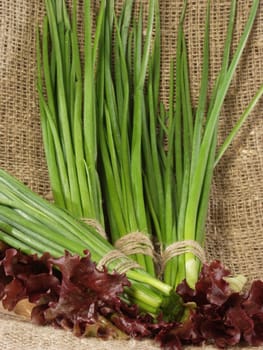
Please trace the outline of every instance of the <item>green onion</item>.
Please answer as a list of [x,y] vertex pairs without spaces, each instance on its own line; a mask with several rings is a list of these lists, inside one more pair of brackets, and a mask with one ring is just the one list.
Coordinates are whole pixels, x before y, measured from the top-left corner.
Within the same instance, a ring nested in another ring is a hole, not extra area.
[[[65,1],[60,0],[56,4],[46,1],[48,17],[44,20],[41,55],[40,40],[38,34],[38,84],[42,127],[47,161],[54,198],[57,205],[70,211],[74,216],[95,219],[104,226],[104,216],[109,238],[113,244],[129,233],[139,232],[156,241],[164,257],[168,247],[177,242],[183,242],[192,241],[203,247],[205,238],[205,224],[214,169],[253,108],[263,94],[261,87],[217,152],[217,137],[222,105],[251,30],[260,0],[254,0],[245,28],[233,57],[230,56],[237,2],[231,0],[229,20],[221,68],[209,99],[208,94],[209,79],[210,0],[207,4],[203,50],[203,62],[199,96],[197,106],[193,106],[191,100],[186,41],[183,29],[187,4],[185,0],[178,27],[176,61],[170,63],[169,103],[165,107],[159,96],[161,72],[161,35],[159,5],[157,0],[149,0],[145,37],[144,32],[142,2],[137,18],[132,19],[134,0],[125,0],[120,15],[115,15],[115,1],[101,1],[95,28],[92,27],[90,0],[84,0],[85,37],[84,52],[84,70],[81,66],[77,28],[77,0],[73,0],[71,24],[66,8]],[[187,252],[173,256],[162,264],[163,281],[174,287],[184,279],[193,287],[200,271],[200,260],[193,252]],[[153,257],[141,254],[130,255],[151,275],[155,275]]]
[[[104,29],[104,35],[101,39],[101,43],[98,55],[98,98],[100,105],[99,140],[99,144],[104,175],[102,175],[102,190],[105,196],[105,209],[109,224],[109,231],[113,244],[127,234],[137,232],[143,233],[150,238],[151,231],[145,206],[142,167],[142,138],[143,118],[145,106],[143,90],[145,86],[147,72],[148,68],[154,19],[156,7],[156,1],[149,1],[149,8],[146,38],[144,44],[142,37],[142,7],[138,19],[134,24],[130,41],[128,30],[130,26],[133,1],[128,0],[124,2],[120,18],[116,17],[114,10],[114,2],[107,2]],[[132,257],[145,268],[150,274],[155,275],[152,257],[139,253]],[[113,49],[114,51],[114,63],[112,63]],[[134,58],[127,56],[133,53]]]
[[[230,53],[236,9],[236,0],[231,1],[230,16],[221,69],[214,85],[211,96],[208,101],[210,0],[207,9],[204,42],[203,67],[198,104],[195,113],[191,101],[187,54],[187,44],[183,29],[187,1],[185,0],[178,28],[176,63],[172,60],[170,66],[169,102],[167,107],[160,101],[161,51],[161,35],[159,5],[157,0],[150,0],[145,38],[143,27],[143,6],[141,5],[138,17],[132,21],[133,0],[125,0],[119,17],[115,14],[114,1],[101,0],[95,28],[92,27],[91,0],[84,0],[85,39],[83,69],[81,63],[77,24],[77,0],[73,0],[71,21],[64,1],[46,1],[47,16],[44,20],[42,36],[37,32],[38,89],[43,139],[55,205],[46,201],[0,168],[0,240],[28,254],[42,254],[47,251],[54,257],[59,257],[67,251],[82,257],[88,249],[95,263],[106,265],[110,272],[119,271],[127,264],[126,274],[131,283],[122,296],[128,304],[136,303],[142,311],[157,317],[161,312],[167,320],[176,320],[184,305],[173,289],[185,278],[191,288],[195,286],[200,268],[200,261],[194,253],[187,251],[170,257],[161,264],[163,281],[154,277],[156,272],[153,257],[143,253],[131,254],[132,260],[113,247],[119,239],[130,233],[141,233],[150,240],[153,236],[160,248],[160,252],[163,257],[174,242],[192,241],[203,247],[205,236],[205,224],[213,172],[215,167],[263,93],[263,85],[259,90],[217,152],[217,139],[220,111],[256,16],[259,0],[254,0],[248,20],[234,55],[230,60]],[[95,226],[81,222],[83,218],[92,219],[104,226],[105,221],[112,244],[99,234]],[[112,254],[114,258],[106,260]]]
[[[0,239],[18,249],[28,254],[42,254],[47,251],[54,257],[58,257],[64,254],[65,250],[78,255],[83,256],[86,249],[90,251],[93,260],[98,263],[106,255],[115,249],[106,240],[99,235],[93,227],[84,224],[76,219],[67,212],[48,202],[33,192],[0,168]],[[170,312],[170,308],[180,308],[180,303],[179,298],[177,305],[170,305],[169,300],[172,302],[174,295],[170,286],[151,276],[141,269],[135,267],[127,271],[127,277],[132,282],[132,287],[126,291],[129,303],[135,303],[139,305],[144,312],[149,312],[156,317],[161,311],[175,319],[176,314]],[[124,256],[120,256],[107,264],[109,271],[113,272],[118,265],[131,261],[130,259]]]
[[38,34],[38,85],[43,138],[52,191],[54,196],[55,203],[62,208],[69,210],[72,214],[79,218],[95,219],[104,227],[104,219],[100,186],[97,170],[96,94],[94,93],[95,79],[95,65],[98,43],[100,39],[105,8],[106,0],[102,1],[97,19],[94,42],[92,42],[91,10],[90,1],[86,0],[84,4],[85,30],[84,67],[82,71],[78,40],[77,25],[77,0],[73,0],[71,22],[68,14],[65,1],[61,0],[56,2],[46,1],[47,16],[44,20],[43,28],[42,43]]
[[[166,111],[160,102],[155,105],[156,97],[153,93],[153,77],[158,75],[159,67],[152,64],[149,76],[148,103],[149,114],[143,130],[143,144],[145,168],[144,185],[147,196],[147,205],[155,234],[160,244],[162,254],[173,243],[184,241],[193,241],[203,247],[205,236],[205,225],[211,185],[214,168],[261,96],[263,92],[261,87],[219,150],[216,157],[217,133],[220,113],[226,94],[252,27],[257,11],[259,0],[254,0],[251,9],[248,20],[232,60],[230,60],[230,54],[236,9],[236,1],[232,0],[226,39],[221,70],[213,88],[210,101],[207,96],[209,71],[209,38],[210,4],[208,0],[204,39],[203,68],[198,105],[195,109],[191,102],[186,45],[183,29],[183,23],[185,15],[187,1],[185,1],[178,29],[176,60],[176,81],[174,82],[173,64],[171,64],[170,85],[170,102]],[[190,286],[194,287],[197,280],[200,268],[200,261],[193,253],[187,252],[183,254],[178,252],[179,256],[171,257],[163,267],[163,278],[166,283],[175,286],[185,278]],[[151,62],[158,62],[154,52]],[[163,150],[164,139],[167,144],[167,151]]]
[[232,130],[223,143],[218,151],[214,165],[215,166],[217,165],[224,154],[230,145],[236,135],[242,126],[245,122],[247,118],[261,97],[263,93],[263,84],[250,102],[240,118],[239,119]]
[[[217,133],[216,131],[221,108],[234,73],[247,40],[253,24],[257,11],[257,9],[260,1],[256,0],[253,2],[249,17],[235,53],[230,64],[219,84],[214,102],[207,119],[204,129],[196,161],[196,166],[191,176],[191,183],[189,189],[189,194],[185,218],[184,237],[186,240],[191,239],[196,239],[201,244],[203,244],[204,237],[204,233],[196,231],[199,215],[203,215],[201,201],[200,203],[203,185],[207,176],[210,177],[213,166],[208,166],[209,162],[210,154],[212,150],[212,161],[215,156],[213,150],[214,139]],[[188,282],[192,287],[197,279],[199,268],[199,264],[195,257],[190,254],[186,254],[185,258],[186,276]],[[231,26],[231,21],[229,25]]]

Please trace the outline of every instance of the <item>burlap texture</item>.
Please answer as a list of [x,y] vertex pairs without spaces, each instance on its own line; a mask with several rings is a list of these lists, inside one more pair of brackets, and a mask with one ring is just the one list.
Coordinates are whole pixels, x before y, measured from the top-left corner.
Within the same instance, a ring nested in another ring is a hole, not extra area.
[[[35,39],[36,26],[40,22],[44,12],[43,0],[0,0],[0,166],[10,172],[43,196],[49,196],[50,189],[42,144],[36,88]],[[262,178],[263,162],[263,128],[262,121],[263,103],[262,99],[251,115],[248,121],[216,169],[213,184],[207,228],[206,250],[209,260],[218,258],[235,273],[243,273],[250,279],[262,278],[263,258],[263,182]],[[22,345],[22,349],[85,349],[89,348],[104,349],[112,347],[132,349],[153,349],[157,348],[150,342],[103,342],[95,340],[74,339],[70,334],[46,328],[42,329],[4,314],[0,314],[0,349],[14,349]],[[219,136],[219,143],[230,130],[263,81],[263,2],[260,7],[252,34],[232,84],[222,112]],[[189,0],[188,10],[185,25],[185,30],[188,42],[191,84],[193,100],[196,101],[200,82],[202,46],[206,0]],[[175,54],[177,25],[182,4],[180,0],[161,0],[162,35],[163,39],[162,58],[162,97],[167,101],[167,92],[169,64],[169,58]],[[211,22],[211,83],[220,66],[223,43],[225,37],[230,0],[212,0]],[[238,0],[238,13],[235,27],[234,48],[241,33],[251,4],[251,0]]]

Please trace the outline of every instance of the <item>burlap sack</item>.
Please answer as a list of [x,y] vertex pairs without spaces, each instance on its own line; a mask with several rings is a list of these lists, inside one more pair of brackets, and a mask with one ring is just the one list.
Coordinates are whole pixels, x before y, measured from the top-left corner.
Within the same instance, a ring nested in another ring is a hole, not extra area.
[[[35,39],[36,26],[40,22],[44,12],[43,0],[0,0],[0,166],[13,174],[41,195],[48,196],[50,191],[47,171],[42,144],[39,120],[38,99],[36,90]],[[213,184],[207,228],[206,252],[209,260],[218,258],[235,273],[243,273],[250,279],[262,278],[263,258],[263,217],[262,213],[263,193],[262,171],[263,167],[263,129],[262,122],[263,102],[262,99],[251,115],[248,121],[216,169]],[[77,339],[66,332],[45,328],[38,328],[16,317],[0,313],[0,349],[14,349],[18,347],[29,350],[34,349],[105,349],[113,347],[131,349],[153,349],[158,348],[150,342],[124,342],[110,341],[106,343],[101,341],[88,339]],[[234,79],[222,112],[219,141],[228,133],[263,81],[263,2],[260,7],[252,34]],[[185,30],[188,42],[192,96],[196,102],[200,80],[203,32],[206,0],[190,0],[185,25]],[[169,65],[169,58],[175,54],[177,25],[182,4],[180,0],[161,0],[162,34],[163,39],[162,58],[162,97],[167,101],[167,85]],[[213,0],[212,4],[211,45],[211,83],[219,68],[223,42],[225,37],[230,0]],[[239,0],[234,39],[234,48],[241,34],[252,0]],[[122,1],[116,1],[119,6]]]

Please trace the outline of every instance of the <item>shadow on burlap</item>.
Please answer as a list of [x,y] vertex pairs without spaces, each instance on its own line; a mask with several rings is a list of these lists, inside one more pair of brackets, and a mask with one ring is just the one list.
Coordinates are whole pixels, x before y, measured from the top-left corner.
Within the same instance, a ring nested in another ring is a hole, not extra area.
[[[40,23],[44,12],[43,0],[1,0],[0,6],[0,166],[13,174],[41,195],[48,197],[50,192],[47,170],[43,152],[39,119],[38,101],[36,89],[35,40],[36,25]],[[213,184],[207,226],[206,252],[209,260],[218,258],[235,273],[241,273],[247,276],[249,280],[262,277],[263,259],[263,182],[262,178],[263,162],[263,130],[262,123],[263,101],[261,100],[238,136],[216,169]],[[150,342],[123,342],[111,341],[106,343],[97,340],[73,338],[70,334],[48,328],[41,329],[10,315],[0,314],[0,349],[14,349],[22,344],[24,349],[82,349],[90,347],[96,349],[104,349],[112,347],[131,349],[153,349],[158,348]],[[253,31],[232,84],[222,112],[219,133],[219,144],[231,129],[263,81],[263,3],[261,5]],[[185,31],[188,43],[192,98],[196,102],[200,82],[203,32],[206,0],[190,0],[185,23]],[[182,1],[172,0],[161,0],[162,32],[163,43],[162,54],[162,97],[166,102],[169,73],[169,58],[175,55],[177,27]],[[213,0],[212,4],[211,43],[211,82],[213,82],[220,65],[223,43],[225,37],[230,0]],[[233,50],[241,33],[249,11],[251,0],[239,0],[238,5],[238,13],[236,21]],[[116,1],[118,7],[122,1]]]

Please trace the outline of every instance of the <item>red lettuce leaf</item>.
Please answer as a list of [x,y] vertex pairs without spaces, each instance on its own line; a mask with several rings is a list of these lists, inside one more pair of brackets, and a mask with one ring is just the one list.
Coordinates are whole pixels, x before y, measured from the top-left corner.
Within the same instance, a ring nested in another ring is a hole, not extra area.
[[230,275],[230,271],[224,267],[220,262],[216,260],[209,265],[208,264],[204,264],[198,280],[193,291],[184,280],[177,288],[177,293],[184,297],[185,302],[195,302],[199,305],[212,304],[220,306],[225,302],[232,293],[228,283],[223,278]]
[[39,302],[43,296],[48,303],[51,293],[57,295],[57,291],[53,291],[58,288],[59,280],[53,275],[51,265],[48,261],[50,258],[50,254],[45,254],[40,258],[35,255],[28,256],[14,249],[11,248],[6,250],[4,257],[0,263],[4,276],[0,277],[0,284],[4,285],[2,292],[3,306],[11,311],[20,300],[27,298],[32,302]]
[[198,328],[195,324],[195,314],[191,311],[188,318],[185,322],[178,324],[169,324],[162,328],[156,337],[156,340],[159,341],[162,347],[167,350],[174,350],[181,349],[183,345],[199,345],[205,340],[201,334]]
[[11,311],[19,301],[26,298],[36,305],[32,311],[32,321],[38,324],[50,324],[64,328],[71,329],[77,335],[81,335],[85,333],[87,324],[101,324],[97,329],[97,334],[105,335],[108,332],[103,329],[105,322],[101,322],[100,308],[107,307],[116,313],[120,309],[121,301],[119,296],[123,291],[124,287],[131,284],[124,275],[116,274],[109,274],[106,270],[100,271],[96,269],[96,265],[91,260],[88,251],[84,257],[73,256],[66,252],[64,257],[57,259],[53,259],[49,254],[45,254],[40,258],[35,255],[26,255],[15,249],[10,248],[5,251],[0,262],[0,294],[4,307]]
[[6,249],[0,264],[0,284],[2,288],[1,298],[5,307],[12,310],[19,301],[26,298],[35,305],[31,315],[32,321],[40,325],[48,325],[72,330],[76,336],[83,336],[89,334],[105,338],[119,336],[124,332],[136,338],[152,337],[159,332],[164,323],[160,322],[156,323],[150,315],[141,315],[136,305],[128,306],[120,297],[126,287],[131,285],[125,275],[116,273],[109,274],[106,268],[101,271],[96,268],[96,264],[91,259],[90,253],[86,251],[84,257],[74,256],[66,252],[63,257],[55,259],[46,254],[39,258],[35,255],[28,256],[14,249]]
[[253,316],[259,313],[263,313],[263,281],[254,281],[252,284],[250,289],[248,293],[247,292],[247,297],[243,304],[245,310],[248,315]]
[[219,348],[223,348],[236,345],[244,341],[251,345],[258,346],[263,344],[263,281],[254,281],[249,291],[245,294],[234,293],[223,277],[230,276],[230,271],[224,267],[219,261],[215,261],[208,265],[204,265],[194,290],[189,287],[185,280],[177,287],[177,293],[182,297],[185,302],[193,302],[197,305],[192,316],[191,332],[198,334],[206,341],[215,343]]
[[109,274],[106,268],[101,271],[96,268],[96,264],[91,259],[90,253],[86,251],[84,257],[74,256],[66,252],[64,256],[58,259],[54,259],[47,253],[40,257],[36,255],[28,256],[14,249],[10,248],[0,252],[0,296],[6,309],[12,310],[19,301],[26,298],[35,305],[31,315],[32,321],[41,325],[50,325],[70,330],[77,336],[91,335],[103,338],[118,337],[123,337],[124,333],[137,339],[148,338],[155,339],[165,350],[176,350],[181,349],[183,345],[199,345],[204,342],[213,343],[219,347],[223,348],[245,342],[250,345],[259,346],[263,344],[263,282],[255,281],[248,292],[244,294],[234,293],[223,277],[230,276],[230,272],[219,261],[215,261],[208,265],[204,265],[194,290],[189,287],[185,281],[178,286],[177,291],[185,303],[186,309],[184,322],[166,322],[161,314],[156,320],[151,315],[141,314],[137,306],[124,303],[121,297],[125,287],[129,287],[130,283],[125,275],[115,273]]
[[263,344],[263,281],[254,281],[251,286],[246,298],[242,305],[243,309],[250,318],[251,328],[244,331],[244,339],[247,341],[249,345],[255,346],[259,346]]

